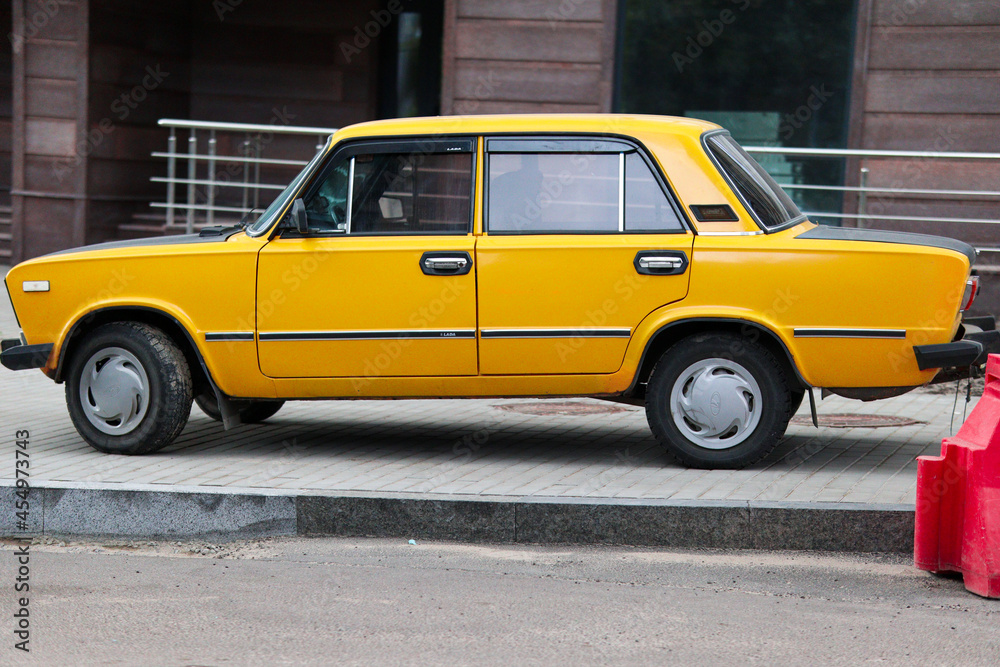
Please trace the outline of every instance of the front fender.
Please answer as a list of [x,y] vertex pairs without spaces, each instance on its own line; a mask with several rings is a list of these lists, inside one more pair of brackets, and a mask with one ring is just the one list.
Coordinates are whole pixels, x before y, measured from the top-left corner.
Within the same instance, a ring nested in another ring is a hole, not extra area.
[[86,305],[71,315],[55,341],[53,350],[48,363],[42,371],[57,381],[62,381],[66,360],[66,354],[70,343],[74,337],[99,320],[104,320],[110,315],[113,320],[116,313],[124,315],[129,311],[140,311],[153,315],[169,318],[186,334],[189,342],[203,362],[205,358],[204,351],[198,343],[196,338],[192,333],[196,329],[190,317],[180,309],[170,304],[156,300],[133,300],[123,301],[105,301]]

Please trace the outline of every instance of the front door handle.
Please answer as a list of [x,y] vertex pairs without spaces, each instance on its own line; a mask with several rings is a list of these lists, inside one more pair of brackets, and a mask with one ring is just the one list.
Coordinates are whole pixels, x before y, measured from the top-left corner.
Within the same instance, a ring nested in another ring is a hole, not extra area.
[[635,256],[634,265],[637,272],[646,275],[676,275],[683,274],[686,270],[688,263],[687,255],[681,251],[641,251]]
[[468,262],[464,257],[429,257],[424,260],[424,266],[430,270],[443,271],[456,271],[465,267]]
[[469,252],[424,252],[420,260],[420,268],[425,275],[464,275],[470,273],[472,266],[472,259]]

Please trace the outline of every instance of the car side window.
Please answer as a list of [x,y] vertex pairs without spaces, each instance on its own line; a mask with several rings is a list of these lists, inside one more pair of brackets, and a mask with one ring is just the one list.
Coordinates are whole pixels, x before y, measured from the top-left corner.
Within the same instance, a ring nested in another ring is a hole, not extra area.
[[334,233],[398,235],[415,234],[464,234],[471,231],[473,154],[469,152],[443,153],[360,152],[345,158],[326,171],[322,180],[305,199],[310,232],[319,234]]
[[626,152],[499,152],[490,154],[488,164],[488,230],[492,233],[544,234],[551,233],[684,232],[684,227],[679,214],[641,155],[633,150]]
[[624,196],[625,206],[624,225],[625,231],[646,232],[675,232],[684,230],[684,226],[678,213],[649,167],[637,152],[626,154],[625,165],[625,191]]
[[614,232],[618,230],[618,191],[619,155],[610,154],[514,153],[490,155],[489,164],[489,229],[493,232],[549,233],[568,232]]

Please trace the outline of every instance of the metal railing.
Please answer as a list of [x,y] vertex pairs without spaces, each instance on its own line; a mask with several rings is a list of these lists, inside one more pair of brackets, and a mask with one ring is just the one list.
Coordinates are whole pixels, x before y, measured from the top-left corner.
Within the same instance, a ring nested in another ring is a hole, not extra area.
[[[307,163],[310,155],[303,155],[302,159],[281,159],[262,156],[275,135],[315,136],[317,151],[337,128],[307,127],[161,119],[159,125],[170,129],[167,150],[151,154],[167,161],[167,177],[153,177],[151,181],[167,184],[166,201],[151,203],[152,208],[165,210],[167,227],[176,226],[179,213],[183,213],[185,230],[190,234],[198,221],[213,225],[216,213],[242,214],[250,208],[259,206],[261,191],[277,192],[285,188],[287,182],[261,183],[261,167],[301,167]],[[1000,190],[935,189],[931,188],[870,186],[869,181],[872,168],[881,160],[927,160],[1000,161],[1000,153],[848,149],[794,148],[775,146],[746,146],[746,150],[752,154],[781,156],[787,158],[831,160],[855,159],[861,162],[856,185],[793,182],[782,182],[782,187],[791,192],[825,192],[856,196],[854,212],[805,210],[810,217],[852,220],[860,227],[876,221],[954,224],[1000,224],[1000,219],[900,215],[870,211],[869,197],[927,197],[952,200],[974,199],[989,200],[1000,198]],[[241,190],[239,206],[217,204],[219,192],[226,189]],[[238,147],[238,153],[219,154],[218,135],[223,133],[233,135],[229,144]],[[179,132],[185,132],[187,141],[187,151],[178,151]],[[178,167],[181,160],[186,161],[186,177],[178,178]],[[981,252],[1000,253],[1000,247],[980,247]],[[178,185],[185,191],[183,202],[178,200]],[[217,168],[220,163],[225,163],[225,170]]]
[[[157,124],[170,129],[166,152],[152,152],[153,157],[166,159],[167,177],[152,176],[151,181],[166,184],[166,201],[150,203],[152,208],[165,210],[167,228],[177,224],[178,213],[183,213],[185,232],[192,233],[198,221],[197,213],[202,211],[204,224],[213,225],[216,212],[242,214],[252,207],[259,207],[261,191],[281,191],[288,183],[261,183],[261,167],[301,167],[307,164],[310,154],[301,159],[264,158],[263,153],[276,134],[316,137],[316,150],[321,149],[336,128],[328,128],[198,121],[174,119],[160,119]],[[241,190],[240,206],[217,204],[218,194],[225,189]],[[219,154],[219,135],[223,133],[234,135],[232,145],[238,147],[238,153]],[[178,130],[186,131],[187,151],[178,151]],[[186,177],[178,178],[178,163],[186,160]],[[182,202],[178,198],[178,186],[182,186],[186,193]],[[220,170],[220,163],[226,166]]]
[[[766,146],[744,146],[746,151],[753,154],[812,159],[854,159],[861,162],[857,176],[858,185],[844,185],[801,183],[781,183],[782,187],[792,193],[813,191],[856,195],[855,212],[808,210],[803,211],[811,217],[850,220],[863,227],[874,221],[891,221],[938,224],[944,225],[961,224],[989,225],[1000,224],[1000,219],[988,218],[928,216],[877,213],[870,210],[869,197],[874,196],[895,201],[895,198],[929,197],[941,200],[997,200],[997,209],[1000,214],[1000,190],[983,190],[936,188],[869,186],[872,169],[879,161],[888,159],[922,161],[946,160],[959,161],[1000,161],[1000,153],[976,152],[801,148]],[[980,252],[1000,254],[1000,244],[993,246],[979,247]]]

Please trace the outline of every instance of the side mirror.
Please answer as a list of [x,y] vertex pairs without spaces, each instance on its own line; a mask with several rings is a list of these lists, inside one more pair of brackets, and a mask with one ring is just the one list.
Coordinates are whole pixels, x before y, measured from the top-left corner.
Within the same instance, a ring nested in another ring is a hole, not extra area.
[[304,201],[300,198],[294,200],[291,210],[291,218],[298,232],[303,235],[308,233],[308,218]]

